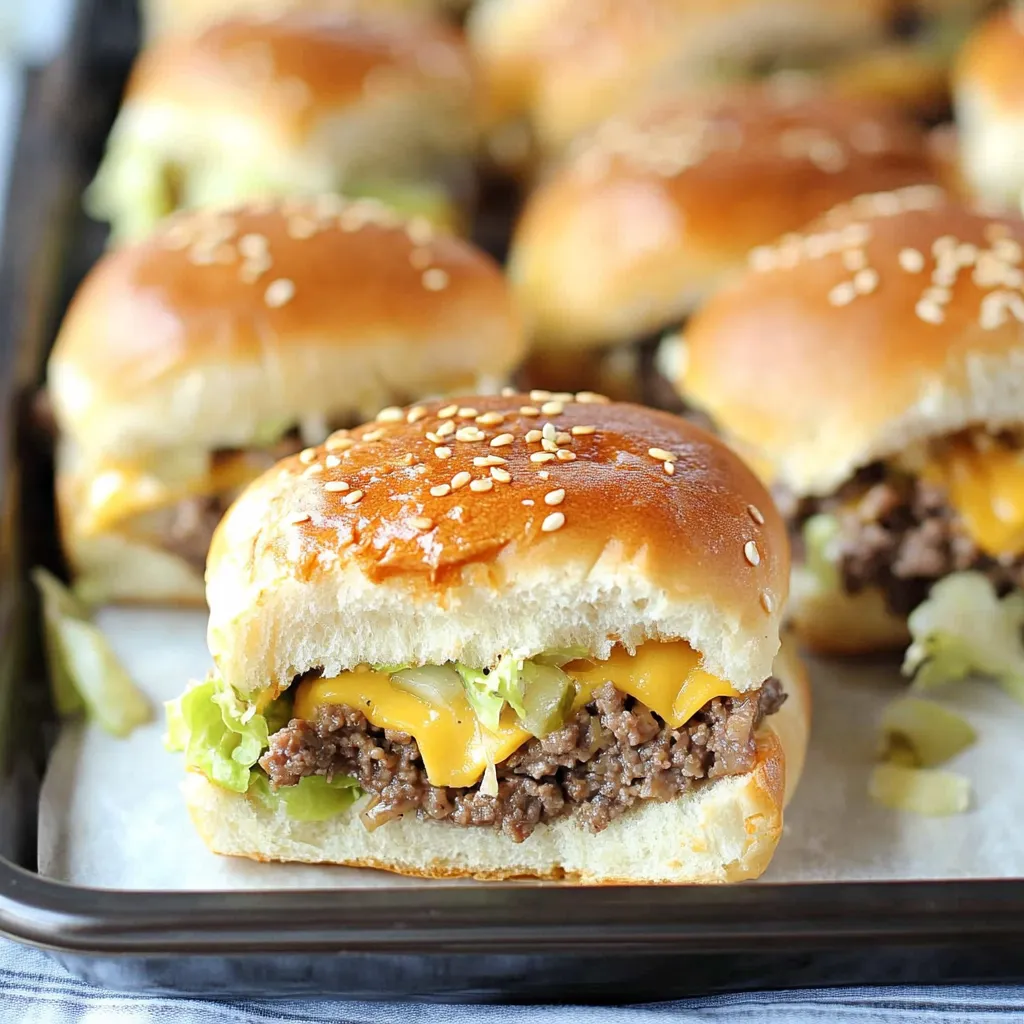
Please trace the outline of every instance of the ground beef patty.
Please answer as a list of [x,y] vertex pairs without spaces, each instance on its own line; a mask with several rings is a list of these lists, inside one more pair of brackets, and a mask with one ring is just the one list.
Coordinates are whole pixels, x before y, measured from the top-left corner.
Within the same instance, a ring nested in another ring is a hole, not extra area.
[[533,739],[497,767],[498,796],[483,795],[478,788],[441,788],[429,784],[415,740],[406,734],[375,728],[358,709],[330,704],[318,708],[314,722],[295,719],[271,737],[269,750],[259,761],[275,787],[296,784],[304,775],[353,775],[376,800],[368,814],[374,825],[410,812],[463,827],[482,826],[497,828],[517,843],[526,839],[538,823],[552,821],[574,812],[587,829],[597,833],[639,800],[670,800],[692,788],[697,781],[748,772],[756,763],[755,729],[764,716],[776,712],[785,699],[778,681],[771,677],[759,690],[743,697],[713,699],[682,727],[673,730],[643,705],[607,684],[560,729],[541,739]]
[[800,522],[818,511],[836,515],[840,528],[838,543],[840,573],[847,593],[856,593],[868,587],[879,587],[893,613],[905,616],[926,598],[933,582],[956,571],[977,570],[988,576],[1000,593],[1024,585],[1024,557],[997,560],[983,553],[969,536],[957,512],[949,505],[944,488],[915,476],[887,471],[881,463],[862,470],[855,479],[830,498],[801,502],[796,514]]

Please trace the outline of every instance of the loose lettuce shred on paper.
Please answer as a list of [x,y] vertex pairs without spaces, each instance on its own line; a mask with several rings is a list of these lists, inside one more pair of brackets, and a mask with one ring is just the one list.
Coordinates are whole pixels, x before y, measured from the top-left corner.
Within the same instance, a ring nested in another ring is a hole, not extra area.
[[58,579],[44,569],[36,567],[31,574],[42,600],[44,637],[48,672],[56,710],[63,717],[84,713],[108,732],[119,737],[126,737],[137,727],[153,720],[153,710],[145,695],[137,688],[118,659],[102,631],[91,622],[88,611]]

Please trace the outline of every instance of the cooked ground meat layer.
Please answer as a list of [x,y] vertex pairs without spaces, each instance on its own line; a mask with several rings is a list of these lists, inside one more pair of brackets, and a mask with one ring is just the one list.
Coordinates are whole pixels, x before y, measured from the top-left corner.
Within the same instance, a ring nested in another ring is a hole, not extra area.
[[415,739],[404,733],[376,728],[356,707],[321,705],[312,722],[295,719],[270,737],[270,749],[259,761],[275,787],[297,784],[304,775],[352,775],[374,799],[364,818],[376,825],[407,812],[465,827],[494,827],[517,843],[527,839],[538,823],[552,822],[573,812],[587,829],[596,833],[640,800],[670,801],[703,780],[748,772],[756,763],[755,729],[764,717],[777,711],[786,698],[777,679],[769,678],[758,691],[742,697],[713,699],[678,730],[667,725],[645,706],[607,684],[560,729],[540,739],[533,739],[497,767],[498,795],[483,795],[478,785],[464,789],[430,785]]
[[881,589],[890,611],[905,616],[926,598],[932,583],[956,571],[977,570],[988,576],[1000,593],[1024,585],[1024,557],[995,559],[982,552],[968,534],[958,513],[949,505],[945,489],[911,474],[898,474],[877,463],[859,473],[857,477],[829,498],[802,502],[791,507],[799,524],[818,511],[834,514],[840,523],[839,568],[846,592],[857,593],[870,586]]

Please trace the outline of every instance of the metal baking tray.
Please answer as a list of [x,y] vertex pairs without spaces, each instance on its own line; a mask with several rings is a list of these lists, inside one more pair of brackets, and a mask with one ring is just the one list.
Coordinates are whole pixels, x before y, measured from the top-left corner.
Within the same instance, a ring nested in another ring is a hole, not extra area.
[[1024,981],[1024,881],[758,885],[727,887],[580,888],[523,884],[432,885],[397,889],[199,893],[123,892],[73,887],[38,876],[35,867],[38,788],[57,727],[44,680],[36,603],[25,577],[29,565],[57,563],[51,496],[52,468],[29,415],[31,398],[66,299],[103,244],[103,234],[80,211],[80,194],[100,155],[137,39],[132,9],[122,0],[82,0],[70,46],[58,62],[30,78],[0,270],[0,933],[47,950],[76,976],[105,987],[205,995],[276,996],[315,993],[360,998],[522,1002],[641,1002],[735,990],[851,984]]

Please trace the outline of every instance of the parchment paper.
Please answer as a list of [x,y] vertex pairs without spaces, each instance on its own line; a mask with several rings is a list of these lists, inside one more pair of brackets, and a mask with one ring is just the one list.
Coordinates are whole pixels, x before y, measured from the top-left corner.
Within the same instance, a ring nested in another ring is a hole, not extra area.
[[[125,740],[113,739],[94,726],[69,725],[59,739],[44,783],[40,816],[39,871],[76,884],[125,889],[198,889],[447,884],[414,881],[370,870],[260,864],[212,855],[194,832],[180,796],[181,757],[163,750],[162,702],[178,695],[190,678],[202,678],[211,664],[205,642],[205,613],[111,608],[97,619],[131,674],[157,706],[157,720]],[[1024,791],[1015,763],[1024,733],[1024,710],[993,686],[980,682],[959,686],[941,700],[969,718],[981,740],[948,766],[972,778],[976,803],[967,814],[941,819],[922,818],[881,809],[867,798],[867,784],[876,743],[876,723],[885,704],[904,690],[895,664],[838,664],[813,661],[814,727],[804,778],[786,817],[785,836],[764,881],[904,879],[1024,876]]]

